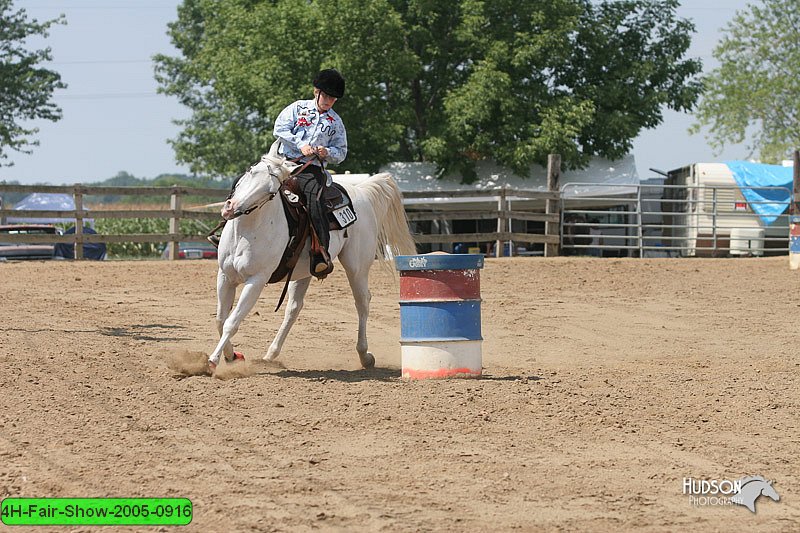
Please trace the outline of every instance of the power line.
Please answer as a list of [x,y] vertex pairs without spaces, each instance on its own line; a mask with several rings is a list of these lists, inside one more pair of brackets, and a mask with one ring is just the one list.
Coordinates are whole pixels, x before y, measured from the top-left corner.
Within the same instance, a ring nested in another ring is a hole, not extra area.
[[79,64],[122,64],[145,63],[150,63],[153,61],[149,59],[135,60],[120,60],[111,59],[107,60],[79,60],[57,61],[51,61],[46,64],[56,66],[60,65]]
[[74,94],[54,95],[54,99],[59,100],[83,100],[106,99],[140,98],[147,98],[159,96],[167,96],[162,94],[154,92],[144,92],[142,93],[109,93],[87,94]]
[[154,9],[176,11],[177,5],[170,6],[158,5],[142,5],[138,4],[124,5],[81,6],[71,6],[58,3],[53,5],[27,6],[22,6],[26,11],[35,10],[61,10],[63,11],[70,10],[126,10]]

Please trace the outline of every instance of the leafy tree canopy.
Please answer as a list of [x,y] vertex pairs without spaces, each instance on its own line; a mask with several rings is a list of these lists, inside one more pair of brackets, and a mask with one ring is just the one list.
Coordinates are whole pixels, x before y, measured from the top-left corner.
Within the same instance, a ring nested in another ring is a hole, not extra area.
[[721,150],[726,143],[747,143],[751,155],[758,152],[761,160],[768,163],[776,163],[789,156],[792,150],[800,148],[800,58],[800,11],[796,0],[762,0],[761,5],[749,5],[747,9],[739,12],[723,31],[723,36],[714,51],[714,56],[721,65],[703,79],[706,88],[696,114],[697,122],[691,129],[696,134],[704,126],[709,127],[708,139],[715,150]]
[[30,154],[32,146],[39,145],[33,137],[39,129],[25,125],[27,121],[38,119],[56,121],[61,118],[61,109],[50,100],[55,89],[66,87],[58,73],[39,66],[42,62],[51,60],[51,51],[49,47],[40,50],[30,51],[25,48],[25,40],[32,36],[48,37],[48,29],[51,25],[66,22],[63,17],[43,22],[28,18],[25,9],[14,10],[12,0],[0,0],[0,167],[14,165],[8,159],[10,150]]
[[442,171],[459,171],[467,182],[474,178],[474,163],[489,157],[525,176],[531,163],[545,163],[548,153],[560,153],[567,167],[581,166],[594,154],[617,160],[628,152],[640,130],[660,124],[663,109],[691,110],[698,98],[700,61],[684,58],[694,26],[676,16],[677,0],[546,0],[528,3],[510,0],[313,0],[305,2],[290,0],[184,0],[169,31],[179,57],[156,56],[156,77],[164,93],[175,95],[194,112],[173,144],[179,160],[189,164],[194,172],[228,175],[237,174],[272,143],[272,123],[279,112],[293,100],[312,97],[311,77],[321,68],[336,67],[347,77],[347,94],[335,105],[348,130],[349,153],[340,170],[373,171],[388,161],[434,161]]

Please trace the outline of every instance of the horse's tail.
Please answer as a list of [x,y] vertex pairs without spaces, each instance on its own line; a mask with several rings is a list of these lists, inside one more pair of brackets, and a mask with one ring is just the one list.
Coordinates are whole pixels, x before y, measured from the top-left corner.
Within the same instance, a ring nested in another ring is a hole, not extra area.
[[407,217],[402,200],[402,194],[392,176],[388,173],[379,173],[368,178],[357,185],[369,198],[370,202],[374,209],[378,227],[378,256],[387,261],[391,261],[394,255],[411,255],[416,254],[416,246],[413,238],[409,230]]

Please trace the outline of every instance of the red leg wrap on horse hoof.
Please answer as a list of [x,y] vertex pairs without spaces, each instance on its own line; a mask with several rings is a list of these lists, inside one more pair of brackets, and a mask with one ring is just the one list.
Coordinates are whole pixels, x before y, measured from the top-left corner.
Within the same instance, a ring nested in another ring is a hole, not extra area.
[[243,353],[239,352],[234,352],[234,356],[233,360],[239,360],[244,361],[245,359],[245,357]]

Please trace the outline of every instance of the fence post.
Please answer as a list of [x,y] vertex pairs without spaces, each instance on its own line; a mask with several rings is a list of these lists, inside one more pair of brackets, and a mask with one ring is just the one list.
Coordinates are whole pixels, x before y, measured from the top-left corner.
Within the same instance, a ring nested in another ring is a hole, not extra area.
[[75,209],[75,221],[74,244],[74,260],[83,260],[83,189],[80,183],[75,183],[73,192]]
[[[503,209],[506,223],[506,229],[510,234],[513,233],[513,220],[510,215],[512,209],[511,200],[509,199],[510,185],[506,184],[504,186],[504,205]],[[509,247],[509,257],[516,256],[515,251],[516,247],[513,240],[509,239],[507,242]]]
[[[504,232],[505,214],[502,212],[505,210],[506,200],[506,188],[505,186],[501,189],[498,201],[498,209],[499,213],[497,223],[497,234]],[[503,241],[500,240],[498,234],[498,238],[495,243],[495,257],[502,257],[503,253]]]
[[[559,154],[548,154],[547,177],[547,186],[548,192],[559,192],[559,186],[561,159]],[[560,198],[554,200],[546,199],[546,214],[551,215],[560,215]],[[560,236],[560,222],[555,222],[545,221],[545,235],[549,236],[553,235]],[[545,257],[551,257],[560,255],[560,244],[554,244],[546,243],[544,253]]]
[[181,203],[180,190],[177,185],[174,185],[170,201],[170,208],[172,212],[172,216],[170,219],[169,224],[170,242],[168,243],[169,249],[169,253],[168,255],[170,260],[177,260],[179,252],[179,230]]
[[[642,203],[642,186],[640,183],[637,189],[637,224],[638,246],[638,257],[643,258],[644,249],[643,240],[644,235],[643,226]],[[626,244],[629,241],[625,240]]]
[[[717,210],[717,187],[713,187],[712,190],[712,239],[713,257],[718,257],[718,236],[717,227],[718,229]],[[729,237],[728,251],[730,251],[731,242]],[[705,190],[703,194],[705,204]]]

